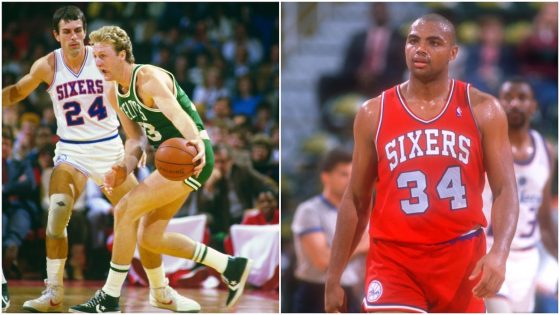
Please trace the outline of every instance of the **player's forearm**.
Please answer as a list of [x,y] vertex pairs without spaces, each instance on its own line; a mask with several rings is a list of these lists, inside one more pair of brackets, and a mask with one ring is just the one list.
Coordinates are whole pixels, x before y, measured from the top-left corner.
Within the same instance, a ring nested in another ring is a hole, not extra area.
[[363,254],[367,252],[369,248],[369,236],[367,230],[364,230],[364,231],[359,241],[351,255],[350,259],[352,259],[357,256]]
[[195,123],[191,117],[185,112],[181,106],[174,97],[170,94],[162,94],[164,95],[154,96],[153,99],[156,104],[159,104],[159,107],[162,112],[171,122],[174,126],[181,134],[185,139],[190,140],[200,139],[199,131]]
[[343,198],[337,219],[336,229],[331,250],[331,255],[329,265],[327,272],[327,281],[338,283],[351,255],[359,242],[367,224],[367,208],[369,205],[359,201],[351,195],[348,191]]
[[16,85],[10,85],[2,90],[2,106],[7,106],[12,105],[20,101],[24,98],[23,96],[19,94],[18,90]]
[[147,145],[144,136],[139,139],[128,139],[125,143],[125,160],[124,160],[127,169],[127,173],[131,173],[137,166],[140,159],[144,151],[145,146]]
[[171,120],[174,125],[181,133],[185,139],[190,140],[199,139],[199,130],[194,122],[186,113],[181,111],[182,112],[173,116]]
[[494,234],[494,241],[490,251],[505,257],[506,258],[509,253],[511,243],[515,233],[519,211],[519,206],[517,198],[517,193],[514,184],[508,184],[507,187],[503,187],[499,193],[495,197],[492,207],[492,226]]

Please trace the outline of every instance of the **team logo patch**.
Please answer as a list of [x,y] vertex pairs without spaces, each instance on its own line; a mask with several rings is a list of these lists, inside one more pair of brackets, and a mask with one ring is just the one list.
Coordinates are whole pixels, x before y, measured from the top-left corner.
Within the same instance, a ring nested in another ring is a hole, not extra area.
[[64,154],[62,154],[58,156],[56,160],[56,162],[65,161],[67,160],[67,156]]
[[377,301],[381,296],[383,292],[383,288],[381,283],[377,280],[372,280],[368,286],[367,294],[366,298],[368,303],[372,303]]

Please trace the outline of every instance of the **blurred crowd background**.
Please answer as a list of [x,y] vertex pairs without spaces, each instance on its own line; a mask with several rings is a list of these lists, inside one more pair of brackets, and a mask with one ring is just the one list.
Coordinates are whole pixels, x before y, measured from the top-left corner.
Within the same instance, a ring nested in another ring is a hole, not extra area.
[[[224,242],[232,224],[246,222],[248,212],[266,218],[249,224],[278,223],[279,137],[279,3],[186,3],[80,2],[74,4],[82,9],[87,19],[87,33],[106,25],[119,25],[131,36],[136,63],[149,63],[170,71],[197,107],[215,147],[216,160],[214,173],[205,188],[190,197],[177,215],[181,216],[204,213],[208,218],[208,228],[205,241],[217,249],[225,251]],[[47,215],[49,178],[53,165],[54,146],[57,140],[56,123],[50,99],[43,85],[25,100],[13,106],[2,108],[3,215],[2,244],[3,270],[7,278],[43,279],[45,271],[44,231]],[[34,61],[60,47],[52,35],[51,16],[63,3],[2,3],[2,86],[13,84],[28,72]],[[70,254],[67,272],[68,279],[104,279],[107,270],[98,266],[108,266],[110,255],[106,242],[112,232],[112,207],[91,181],[82,197],[76,204],[69,227]],[[149,152],[149,163],[146,169],[137,170],[140,180],[153,169],[153,152]],[[7,169],[18,169],[18,174],[7,174]]]
[[[293,215],[301,202],[321,193],[328,184],[319,169],[320,161],[328,151],[336,148],[352,152],[353,138],[352,130],[355,113],[364,101],[397,84],[406,80],[408,76],[404,56],[405,37],[412,21],[423,14],[438,13],[448,18],[456,26],[459,49],[458,58],[451,63],[451,77],[471,83],[474,87],[496,96],[500,85],[505,79],[517,76],[529,79],[539,106],[531,125],[552,142],[557,150],[558,120],[558,4],[553,2],[546,3],[528,2],[455,2],[399,3],[282,3],[282,202],[282,263],[283,285],[282,311],[289,312],[293,309],[294,299],[290,294],[296,287],[293,274],[298,265],[295,252],[293,230],[300,222]],[[557,169],[554,178],[554,201],[551,219],[558,223],[557,196]],[[361,283],[356,283],[357,287],[362,290]]]

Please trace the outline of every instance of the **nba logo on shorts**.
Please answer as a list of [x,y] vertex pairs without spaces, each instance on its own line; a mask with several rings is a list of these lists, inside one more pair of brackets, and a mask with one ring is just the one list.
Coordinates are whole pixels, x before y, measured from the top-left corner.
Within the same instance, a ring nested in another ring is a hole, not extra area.
[[67,160],[67,156],[64,154],[62,154],[58,156],[56,162],[65,161]]
[[373,303],[374,302],[378,300],[381,296],[383,292],[383,290],[382,286],[380,282],[376,280],[372,280],[368,286],[367,295],[367,302]]

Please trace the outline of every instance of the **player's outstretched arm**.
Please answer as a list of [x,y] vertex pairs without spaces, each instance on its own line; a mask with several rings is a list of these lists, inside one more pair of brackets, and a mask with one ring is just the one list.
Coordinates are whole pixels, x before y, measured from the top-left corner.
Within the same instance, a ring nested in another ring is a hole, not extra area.
[[516,182],[513,166],[513,161],[508,134],[507,118],[500,104],[494,97],[473,88],[471,92],[471,97],[474,114],[481,133],[484,162],[490,188],[494,197],[491,213],[491,219],[494,235],[494,241],[491,249],[477,264],[470,278],[472,281],[481,274],[481,279],[473,289],[474,295],[480,298],[494,296],[502,285],[505,277],[505,267],[512,240],[516,229],[519,211]]
[[7,106],[12,105],[26,98],[30,94],[43,82],[48,84],[51,82],[54,75],[54,53],[49,54],[35,61],[32,66],[29,73],[23,77],[15,84],[3,88],[2,93],[2,106]]
[[345,297],[340,282],[340,278],[352,253],[360,241],[367,225],[371,207],[374,184],[377,177],[377,155],[374,140],[379,115],[380,101],[378,97],[363,104],[357,115],[354,124],[354,148],[350,183],[343,197],[338,216],[331,252],[331,257],[327,273],[325,296],[325,311],[330,312],[345,312]]
[[556,151],[552,145],[548,142],[546,142],[548,151],[550,158],[550,175],[546,182],[542,193],[543,197],[538,214],[538,220],[541,232],[542,241],[546,249],[558,260],[558,232],[557,227],[551,219],[552,186],[552,178],[557,164],[556,161]]
[[129,174],[135,170],[147,144],[147,140],[140,126],[126,116],[118,106],[115,87],[115,83],[112,81],[110,82],[105,82],[105,88],[107,99],[116,112],[126,135],[125,148],[125,155],[124,160],[116,163],[109,172],[106,173],[104,177],[104,187],[110,194],[114,187],[118,186],[124,182]]
[[184,138],[188,140],[197,147],[198,154],[193,158],[193,162],[200,161],[194,169],[194,175],[198,176],[206,163],[205,158],[205,148],[198,129],[194,121],[181,107],[174,95],[174,87],[173,82],[168,74],[157,68],[148,66],[141,69],[138,75],[141,79],[141,84],[140,93],[144,99],[151,99],[168,119],[172,122],[175,127],[180,131]]

